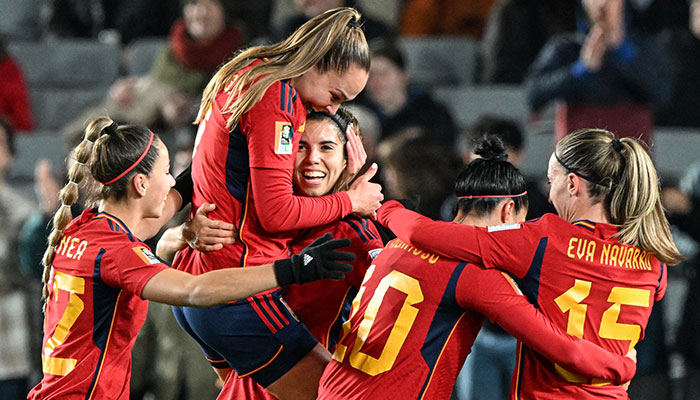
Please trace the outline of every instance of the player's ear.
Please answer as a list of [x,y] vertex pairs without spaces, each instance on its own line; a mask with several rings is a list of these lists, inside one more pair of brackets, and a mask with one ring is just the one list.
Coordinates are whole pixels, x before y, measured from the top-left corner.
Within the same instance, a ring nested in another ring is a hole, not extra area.
[[500,218],[502,224],[510,223],[514,222],[515,214],[515,205],[513,199],[508,199],[500,204]]
[[148,185],[148,181],[146,175],[138,173],[132,178],[131,183],[132,187],[137,195],[137,196],[141,197],[145,196]]

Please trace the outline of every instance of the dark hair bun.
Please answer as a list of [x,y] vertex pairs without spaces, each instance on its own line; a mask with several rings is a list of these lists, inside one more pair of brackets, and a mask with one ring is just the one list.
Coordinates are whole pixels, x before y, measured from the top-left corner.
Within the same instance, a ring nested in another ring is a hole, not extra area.
[[507,154],[503,143],[500,138],[494,135],[486,135],[475,142],[474,153],[486,160],[503,161],[507,161]]

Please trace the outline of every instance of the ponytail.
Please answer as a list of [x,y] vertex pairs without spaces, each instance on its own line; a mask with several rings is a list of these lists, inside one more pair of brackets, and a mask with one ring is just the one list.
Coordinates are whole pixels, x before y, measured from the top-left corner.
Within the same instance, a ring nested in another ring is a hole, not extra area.
[[621,228],[618,234],[621,241],[644,249],[650,249],[660,261],[672,265],[682,261],[683,257],[674,243],[661,201],[659,179],[648,152],[636,140],[629,138],[623,138],[619,140],[624,148],[621,152],[625,164],[619,179],[619,183],[610,196],[609,206],[611,221],[620,221]]
[[[53,228],[48,238],[48,246],[42,258],[43,270],[42,281],[43,285],[42,294],[42,299],[47,300],[49,292],[48,287],[48,282],[50,278],[52,264],[56,253],[56,249],[60,242],[65,228],[72,219],[71,210],[71,206],[78,200],[79,194],[79,187],[89,173],[87,166],[89,164],[94,144],[100,136],[103,129],[113,123],[107,118],[98,118],[90,123],[86,129],[84,138],[77,146],[74,151],[75,155],[75,163],[70,167],[68,175],[69,181],[59,192],[59,196],[61,203],[53,218]],[[44,311],[47,304],[44,302]]]
[[[256,46],[240,52],[218,70],[205,88],[195,124],[205,119],[217,94],[223,89],[229,94],[221,113],[230,114],[227,121],[227,129],[233,129],[238,122],[239,118],[261,100],[265,92],[275,82],[300,77],[316,66],[322,73],[332,69],[342,73],[355,63],[368,72],[370,64],[369,49],[363,32],[360,27],[361,14],[356,10],[347,6],[329,10],[309,20],[287,38],[276,44],[265,46]],[[241,73],[241,69],[258,59],[267,60],[258,64]]]
[[602,202],[611,222],[622,227],[617,235],[621,242],[641,248],[652,253],[662,262],[673,265],[684,259],[673,241],[668,222],[665,216],[661,202],[659,179],[651,158],[646,150],[636,139],[627,137],[618,140],[613,133],[603,129],[585,129],[571,133],[560,140],[557,144],[554,154],[559,163],[570,172],[575,173],[586,181],[589,195],[594,202]]

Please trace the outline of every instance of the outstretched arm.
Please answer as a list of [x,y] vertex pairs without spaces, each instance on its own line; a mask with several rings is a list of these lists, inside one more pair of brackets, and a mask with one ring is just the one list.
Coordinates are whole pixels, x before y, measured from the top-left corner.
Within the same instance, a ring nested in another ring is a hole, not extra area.
[[462,307],[477,310],[499,325],[530,348],[563,368],[586,378],[610,381],[615,384],[621,384],[632,379],[636,370],[636,364],[632,359],[606,350],[591,342],[567,334],[559,328],[540,311],[527,301],[526,297],[522,295],[514,281],[505,273],[494,270],[488,270],[476,265],[468,264],[458,282],[457,293],[458,301]]
[[322,279],[344,279],[345,274],[352,270],[352,265],[339,261],[354,261],[354,254],[336,250],[350,244],[350,239],[339,239],[333,240],[331,234],[326,234],[301,251],[299,255],[294,255],[290,258],[279,260],[272,264],[257,267],[241,268],[226,268],[208,272],[200,275],[191,275],[185,272],[168,268],[162,270],[151,277],[146,283],[141,292],[141,296],[145,299],[173,305],[184,306],[205,307],[241,299],[269,289],[294,283],[304,283]]
[[398,201],[387,201],[380,207],[377,216],[379,222],[390,229],[398,237],[414,246],[426,250],[444,257],[454,258],[476,263],[482,263],[482,257],[478,246],[476,228],[472,226],[436,221],[410,210],[405,209]]

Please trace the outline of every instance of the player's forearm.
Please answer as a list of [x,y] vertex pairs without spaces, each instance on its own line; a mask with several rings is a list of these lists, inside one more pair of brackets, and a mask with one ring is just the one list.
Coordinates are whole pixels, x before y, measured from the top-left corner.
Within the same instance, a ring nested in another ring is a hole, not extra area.
[[189,294],[187,302],[189,306],[200,307],[206,307],[231,301],[235,301],[278,286],[272,264],[258,267],[236,268],[227,268],[210,272],[197,276],[188,290]]
[[269,232],[278,232],[308,228],[322,225],[339,220],[348,215],[352,212],[352,205],[346,193],[339,193],[318,197],[295,196],[292,191],[291,175],[284,171],[276,169],[258,168],[251,168],[251,182],[258,218],[263,228]]
[[567,370],[588,379],[598,379],[611,381],[617,384],[621,384],[632,379],[636,370],[636,365],[632,360],[620,355],[610,352],[591,342],[568,335],[557,327],[540,312],[530,305],[529,307],[510,308],[499,316],[495,321],[512,335],[518,338],[526,345],[549,360]]
[[183,237],[182,232],[183,225],[167,229],[157,243],[156,251],[156,255],[167,262],[171,264],[176,253],[187,245]]

